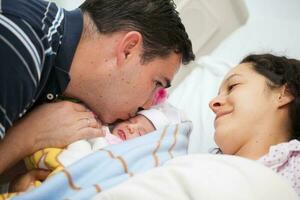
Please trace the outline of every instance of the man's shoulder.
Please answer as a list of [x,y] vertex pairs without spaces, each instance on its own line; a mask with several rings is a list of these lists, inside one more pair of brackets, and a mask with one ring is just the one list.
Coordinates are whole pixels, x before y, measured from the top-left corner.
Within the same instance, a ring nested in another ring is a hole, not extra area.
[[41,0],[0,0],[0,10],[1,14],[10,17],[17,18],[21,19],[25,21],[32,27],[36,30],[39,29],[45,31],[43,32],[48,32],[47,28],[52,25],[55,20],[59,17],[60,23],[63,18],[63,9],[57,7],[55,3]]

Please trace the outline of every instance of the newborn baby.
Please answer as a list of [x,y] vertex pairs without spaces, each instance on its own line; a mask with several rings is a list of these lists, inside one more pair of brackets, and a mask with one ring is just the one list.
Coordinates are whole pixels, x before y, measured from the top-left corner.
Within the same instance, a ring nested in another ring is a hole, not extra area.
[[68,145],[65,149],[51,148],[45,149],[37,152],[24,161],[29,169],[36,168],[55,170],[61,169],[61,167],[66,167],[93,152],[110,145],[115,145],[127,140],[135,138],[163,128],[168,125],[177,124],[188,121],[183,112],[177,109],[173,106],[167,103],[163,103],[154,106],[147,110],[140,111],[136,116],[121,122],[112,127],[110,132],[109,127],[105,126],[102,127],[106,137],[100,137],[92,139],[78,141]]

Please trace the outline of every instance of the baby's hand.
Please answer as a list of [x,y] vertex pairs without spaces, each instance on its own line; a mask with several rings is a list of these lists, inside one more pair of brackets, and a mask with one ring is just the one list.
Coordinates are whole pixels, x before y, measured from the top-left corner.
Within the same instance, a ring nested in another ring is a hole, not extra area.
[[42,170],[31,170],[31,171],[16,178],[10,183],[9,188],[9,192],[23,192],[35,187],[36,186],[35,183],[37,181],[43,181],[47,178],[50,173],[50,171]]

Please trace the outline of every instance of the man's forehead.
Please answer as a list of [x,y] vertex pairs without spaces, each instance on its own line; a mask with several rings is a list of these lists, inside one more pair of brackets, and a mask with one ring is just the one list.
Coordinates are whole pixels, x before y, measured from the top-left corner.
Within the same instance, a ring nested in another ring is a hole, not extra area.
[[158,58],[154,60],[153,61],[154,68],[153,69],[155,73],[153,74],[156,76],[160,78],[161,79],[163,79],[168,82],[171,82],[175,75],[179,70],[181,65],[181,56],[175,53],[163,58]]
[[177,58],[173,58],[170,62],[165,63],[165,66],[164,64],[163,68],[166,73],[166,75],[168,79],[172,79],[174,75],[178,72],[181,66],[181,58],[180,60],[177,56]]

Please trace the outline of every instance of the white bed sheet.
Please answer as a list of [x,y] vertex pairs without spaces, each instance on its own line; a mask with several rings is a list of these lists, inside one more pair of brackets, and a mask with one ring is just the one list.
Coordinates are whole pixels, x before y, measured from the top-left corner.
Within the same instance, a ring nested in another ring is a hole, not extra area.
[[143,174],[138,175],[126,182],[109,190],[102,192],[93,199],[96,200],[185,200],[276,200],[295,200],[299,199],[296,193],[284,179],[269,169],[260,164],[253,161],[238,157],[221,155],[222,156],[212,155],[191,155],[176,158],[167,162],[164,166],[151,170]]

